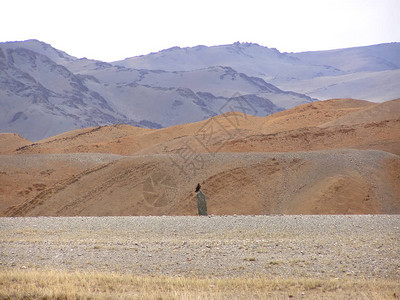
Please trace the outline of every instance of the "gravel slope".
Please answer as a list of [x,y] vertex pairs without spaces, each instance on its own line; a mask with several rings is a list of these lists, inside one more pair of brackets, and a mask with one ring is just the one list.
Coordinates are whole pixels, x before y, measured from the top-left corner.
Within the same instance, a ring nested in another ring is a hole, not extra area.
[[135,156],[124,156],[100,154],[26,155],[0,157],[0,169],[5,170],[0,177],[0,204],[5,203],[0,213],[4,216],[131,216],[197,215],[194,190],[199,182],[207,198],[209,214],[218,215],[326,214],[400,214],[400,190],[396,188],[400,177],[400,157],[390,153],[374,150],[339,149],[339,150],[280,153],[203,153],[188,159],[176,154],[166,154]]
[[78,217],[0,218],[0,270],[6,268],[51,268],[71,270],[94,270],[128,272],[139,274],[190,275],[207,276],[253,276],[264,274],[271,276],[331,277],[376,278],[400,279],[400,215],[367,215],[337,216],[246,216],[192,217]]

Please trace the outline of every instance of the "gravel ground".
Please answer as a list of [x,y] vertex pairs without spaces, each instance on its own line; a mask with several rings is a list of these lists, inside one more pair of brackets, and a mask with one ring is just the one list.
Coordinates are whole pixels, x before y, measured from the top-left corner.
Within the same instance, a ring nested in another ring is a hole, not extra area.
[[255,276],[263,274],[270,276],[290,276],[336,278],[342,277],[365,278],[400,279],[400,215],[330,216],[227,216],[195,217],[72,217],[0,218],[0,270],[5,268],[38,269],[52,268],[66,270],[72,270],[132,272],[137,274],[207,276]]

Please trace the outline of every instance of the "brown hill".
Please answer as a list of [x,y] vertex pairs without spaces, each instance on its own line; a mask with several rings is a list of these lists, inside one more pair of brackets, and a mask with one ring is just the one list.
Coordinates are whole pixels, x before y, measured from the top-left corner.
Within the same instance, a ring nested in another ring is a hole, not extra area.
[[269,134],[285,131],[318,126],[358,111],[361,111],[370,107],[375,107],[375,104],[367,101],[351,99],[333,99],[328,101],[315,102],[298,106],[291,109],[287,110],[265,117],[262,133]]
[[155,130],[139,128],[127,125],[116,125],[83,129],[65,133],[34,143],[23,141],[6,147],[3,153],[14,153],[14,155],[0,155],[0,215],[163,215],[183,215],[196,213],[194,189],[197,183],[203,183],[204,191],[209,200],[209,212],[215,214],[329,214],[400,213],[400,187],[400,128],[399,99],[379,104],[354,99],[336,99],[306,104],[266,117],[256,117],[237,112],[228,113],[199,122]]
[[399,99],[381,104],[377,104],[365,101],[349,99],[336,99],[306,104],[264,118],[246,115],[238,112],[227,113],[204,121],[156,130],[144,129],[126,125],[115,125],[77,130],[52,137],[18,149],[15,153],[80,153],[84,152],[111,153],[125,155],[159,153],[175,153],[182,150],[182,145],[188,146],[196,152],[212,152],[223,151],[232,152],[295,151],[323,150],[337,148],[377,149],[400,154],[399,136],[400,128]]
[[12,153],[15,150],[19,148],[28,145],[33,143],[28,140],[23,138],[17,134],[11,133],[0,133],[0,154]]
[[102,153],[107,153],[128,154],[136,149],[132,149],[120,141],[127,137],[137,137],[153,130],[126,125],[118,124],[119,125],[102,126],[75,130],[60,134],[40,141],[33,144],[32,143],[16,150],[15,153],[21,154],[58,153],[87,153],[91,152]]
[[[400,154],[400,115],[397,109],[400,105],[400,100],[395,100],[388,103],[376,104],[364,101],[348,99],[331,100],[302,105],[286,111],[263,118],[256,118],[237,113],[235,119],[231,116],[223,115],[207,120],[207,123],[201,123],[201,127],[191,135],[179,136],[162,143],[156,143],[151,147],[146,148],[140,153],[180,153],[186,146],[196,152],[285,152],[323,150],[347,148],[358,149],[374,149],[386,151],[396,154]],[[241,120],[246,126],[232,126],[237,119]],[[351,120],[352,124],[347,125],[345,120]],[[388,107],[393,108],[388,113]],[[372,116],[377,115],[376,121]],[[226,126],[220,124],[230,124]],[[362,117],[367,115],[371,117]]]
[[128,125],[114,125],[81,129],[68,132],[48,138],[15,150],[15,153],[21,154],[58,153],[86,153],[90,152],[103,153],[111,153],[125,155],[130,155],[148,151],[155,146],[161,147],[165,143],[176,141],[181,144],[195,135],[205,126],[211,123],[219,125],[215,128],[218,134],[225,133],[231,131],[239,131],[248,134],[259,133],[259,129],[263,121],[263,118],[242,114],[244,113],[232,112],[203,121],[154,130],[135,127]]
[[358,110],[351,113],[352,114],[347,114],[321,125],[321,127],[326,128],[332,126],[348,126],[360,124],[365,124],[378,123],[389,120],[393,120],[400,119],[400,98],[395,100],[389,101],[379,104],[369,105],[363,109]]
[[18,205],[30,199],[34,198],[37,194],[52,188],[57,185],[66,180],[73,180],[74,176],[97,166],[100,166],[119,157],[115,155],[102,154],[56,154],[36,155],[28,154],[26,155],[0,155],[0,213],[10,206],[14,205]]
[[[55,184],[36,193],[29,200],[5,210],[4,215],[17,216],[132,215],[196,215],[196,201],[194,190],[197,183],[201,183],[208,199],[209,213],[214,214],[375,214],[380,213],[387,214],[400,213],[400,192],[395,183],[400,179],[400,157],[386,152],[371,150],[331,150],[329,151],[282,153],[229,153],[201,154],[193,161],[195,169],[178,155],[158,155],[125,157],[92,166],[84,171],[61,180]],[[31,183],[33,187],[46,184],[45,178],[37,178]],[[65,159],[60,157],[64,164]]]

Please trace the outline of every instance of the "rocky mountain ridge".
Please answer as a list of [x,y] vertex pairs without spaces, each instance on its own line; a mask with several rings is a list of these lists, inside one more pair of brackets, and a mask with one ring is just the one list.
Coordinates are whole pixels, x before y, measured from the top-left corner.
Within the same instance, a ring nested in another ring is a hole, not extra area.
[[[212,47],[200,46],[189,48],[176,47],[158,52],[110,63],[83,58],[79,59],[38,40],[0,43],[0,132],[13,132],[33,141],[42,139],[69,130],[120,123],[150,128],[158,128],[204,120],[213,116],[231,111],[237,111],[258,116],[264,116],[323,98],[327,94],[335,95],[335,91],[351,94],[362,90],[364,96],[380,94],[385,101],[385,93],[396,98],[400,92],[396,80],[400,75],[398,57],[395,50],[399,48],[399,43],[379,45],[352,50],[333,51],[331,55],[341,57],[340,64],[326,52],[311,53],[281,53],[277,50],[250,43],[239,43]],[[361,69],[360,64],[366,57],[376,65],[370,70]],[[354,65],[345,69],[347,52]],[[333,65],[321,65],[326,61]]]

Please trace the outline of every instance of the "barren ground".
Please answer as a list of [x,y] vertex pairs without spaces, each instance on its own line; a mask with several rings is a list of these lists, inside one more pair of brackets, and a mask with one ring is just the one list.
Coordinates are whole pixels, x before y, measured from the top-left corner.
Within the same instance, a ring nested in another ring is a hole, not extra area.
[[0,260],[2,268],[29,268],[39,269],[52,268],[64,270],[87,270],[129,272],[152,275],[209,276],[225,277],[266,275],[271,276],[338,278],[342,277],[361,278],[400,279],[400,216],[396,215],[360,215],[355,216],[240,216],[196,217],[78,217],[0,218]]
[[162,217],[56,217],[20,218],[0,218],[0,298],[11,299],[78,298],[82,299],[105,298],[144,299],[266,299],[396,299],[400,293],[400,215],[306,216],[275,216]]

